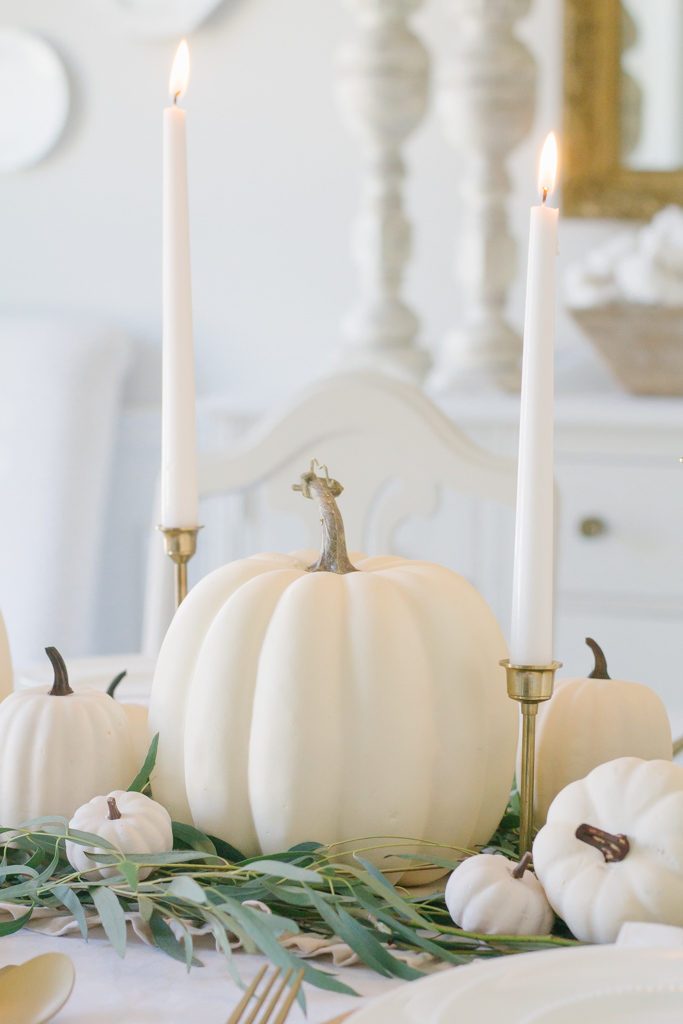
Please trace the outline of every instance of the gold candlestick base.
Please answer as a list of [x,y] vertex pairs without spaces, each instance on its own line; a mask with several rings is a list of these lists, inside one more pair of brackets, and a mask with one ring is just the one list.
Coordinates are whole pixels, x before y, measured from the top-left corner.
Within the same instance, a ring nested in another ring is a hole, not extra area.
[[170,528],[159,526],[157,528],[164,534],[166,554],[173,560],[175,567],[175,597],[176,606],[177,608],[187,595],[187,563],[196,552],[197,538],[198,531],[203,527]]
[[520,703],[522,718],[521,771],[518,782],[520,795],[520,836],[519,851],[520,857],[531,849],[532,839],[535,757],[535,728],[538,705],[552,697],[555,671],[562,665],[558,661],[545,666],[529,666],[511,665],[509,659],[504,659],[499,663],[506,669],[508,696]]

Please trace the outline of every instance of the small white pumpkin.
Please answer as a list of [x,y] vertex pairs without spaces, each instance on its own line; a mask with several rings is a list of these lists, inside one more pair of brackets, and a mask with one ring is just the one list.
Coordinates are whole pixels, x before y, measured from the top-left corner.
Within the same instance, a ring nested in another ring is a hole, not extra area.
[[[534,824],[538,828],[545,822],[548,808],[555,796],[571,782],[581,778],[598,765],[627,755],[646,759],[672,759],[672,734],[666,706],[656,692],[644,684],[609,677],[603,651],[593,639],[587,637],[586,642],[593,652],[595,665],[589,677],[559,679],[551,700],[539,706],[536,727],[536,776],[534,800]],[[520,769],[518,752],[517,778]]]
[[66,667],[58,651],[52,647],[45,649],[53,665],[56,680],[49,692],[36,687],[12,693],[0,703],[0,825],[15,826],[29,819],[46,815],[70,817],[78,807],[96,793],[128,786],[137,772],[127,717],[121,707],[103,692],[87,689],[74,692],[69,685]]
[[469,857],[452,872],[445,889],[445,902],[450,915],[456,925],[466,931],[494,935],[545,935],[551,932],[554,921],[554,913],[537,878],[529,869],[531,858],[527,852],[518,864],[499,854],[480,854]]
[[683,767],[666,760],[645,760],[626,756],[598,766],[583,779],[571,783],[552,801],[545,826],[539,831],[533,845],[533,863],[551,905],[580,941],[600,943],[614,942],[624,921],[655,922],[683,927]]
[[[149,749],[150,739],[148,733],[148,708],[144,705],[121,700],[120,704],[128,719],[136,764],[142,767]],[[106,692],[111,698],[118,699],[117,689],[127,674],[125,670],[117,675],[108,686]]]
[[[69,823],[69,828],[99,836],[127,854],[151,854],[170,851],[173,845],[172,825],[170,816],[162,805],[142,793],[117,790],[105,796],[96,796],[84,805],[78,808]],[[99,849],[94,846],[84,846],[72,841],[66,841],[66,856],[76,871],[87,872],[87,877],[91,879],[110,877],[118,872],[117,865],[100,865],[88,855],[96,852],[107,853],[107,849]],[[153,869],[140,867],[138,875],[140,880],[146,878]]]

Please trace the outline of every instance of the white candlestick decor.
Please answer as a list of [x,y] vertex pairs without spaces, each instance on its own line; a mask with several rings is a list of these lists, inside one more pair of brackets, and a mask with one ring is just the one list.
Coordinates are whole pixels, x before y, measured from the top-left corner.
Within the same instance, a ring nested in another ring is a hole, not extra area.
[[544,666],[552,662],[554,534],[553,494],[553,399],[555,292],[555,262],[557,251],[558,209],[547,207],[546,200],[554,185],[557,163],[556,137],[551,133],[546,140],[541,158],[539,181],[542,204],[531,208],[522,374],[520,427],[510,655],[511,665]]
[[186,113],[176,103],[186,88],[189,75],[189,54],[187,44],[184,40],[178,48],[172,69],[169,86],[174,105],[163,110],[163,324],[161,522],[162,528],[180,528],[195,527],[198,521],[197,456],[189,232],[186,142]]

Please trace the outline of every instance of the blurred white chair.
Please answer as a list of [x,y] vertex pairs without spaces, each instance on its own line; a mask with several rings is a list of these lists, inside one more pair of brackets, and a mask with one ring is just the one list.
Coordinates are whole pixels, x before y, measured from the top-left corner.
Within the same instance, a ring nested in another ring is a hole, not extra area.
[[[248,434],[219,450],[200,454],[199,483],[203,529],[199,536],[198,553],[190,564],[190,582],[228,560],[261,551],[319,546],[320,527],[311,504],[291,489],[315,457],[345,489],[340,501],[349,548],[373,554],[393,553],[443,562],[467,576],[479,587],[497,612],[505,616],[508,602],[516,483],[516,463],[487,453],[468,440],[424,393],[409,384],[374,373],[348,373],[325,378],[305,390],[282,409],[257,424]],[[160,537],[151,545],[142,649],[149,656],[157,651],[172,613],[172,570]],[[507,510],[501,530],[483,529],[490,504]],[[439,527],[423,520],[440,514]],[[477,530],[487,542],[477,551]],[[487,575],[494,599],[481,584]],[[490,539],[493,532],[499,542],[491,548]]]
[[117,434],[123,383],[132,352],[130,339],[111,327],[83,318],[34,314],[1,316],[0,335],[3,357],[0,379],[0,542],[2,546],[2,572],[0,576],[0,607],[5,618],[13,658],[17,665],[42,659],[44,646],[57,645],[68,658],[93,652],[97,603],[103,584],[100,562],[106,513],[111,494],[113,453]]

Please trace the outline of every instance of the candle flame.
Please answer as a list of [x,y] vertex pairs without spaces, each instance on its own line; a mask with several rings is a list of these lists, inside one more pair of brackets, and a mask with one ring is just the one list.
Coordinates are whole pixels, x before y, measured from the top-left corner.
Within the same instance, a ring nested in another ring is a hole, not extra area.
[[538,187],[543,203],[554,188],[556,180],[558,160],[558,153],[557,142],[555,134],[551,131],[546,138],[541,154],[539,168],[538,183]]
[[179,45],[172,65],[169,82],[169,92],[175,103],[186,90],[189,78],[189,50],[187,42],[183,39]]

